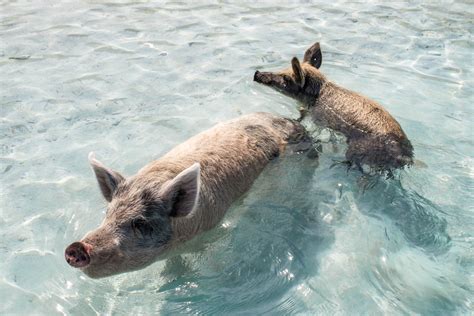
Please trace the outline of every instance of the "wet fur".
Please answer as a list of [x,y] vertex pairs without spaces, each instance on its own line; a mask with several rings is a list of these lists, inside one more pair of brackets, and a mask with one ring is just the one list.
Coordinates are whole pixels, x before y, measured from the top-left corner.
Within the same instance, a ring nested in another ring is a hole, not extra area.
[[220,221],[231,204],[238,198],[247,191],[268,162],[277,157],[284,151],[287,143],[306,135],[304,128],[295,121],[282,118],[266,113],[254,113],[226,123],[219,124],[210,130],[202,133],[177,146],[163,157],[140,170],[137,176],[146,179],[160,174],[170,178],[194,162],[199,161],[201,165],[201,188],[198,208],[192,217],[176,218],[172,220],[174,239],[178,241],[186,240],[201,232],[212,228]]
[[[92,246],[90,265],[81,269],[91,277],[102,277],[143,268],[157,260],[165,258],[169,250],[201,233],[214,227],[219,223],[232,203],[245,193],[268,163],[280,155],[288,144],[307,138],[305,128],[296,121],[283,118],[267,113],[254,113],[220,124],[191,138],[176,147],[159,159],[145,166],[134,176],[125,179],[118,173],[105,167],[92,156],[91,163],[105,198],[110,201],[104,221],[97,229],[88,233],[81,241]],[[166,200],[163,196],[163,189],[179,175],[191,168],[196,162],[200,163],[198,204],[188,215],[174,214],[170,205],[177,203],[186,192],[177,191]],[[145,230],[133,229],[133,225],[139,221],[148,223]]]
[[310,113],[314,122],[342,133],[346,136],[348,147],[346,157],[350,164],[357,166],[361,169],[361,165],[367,165],[378,171],[389,171],[393,168],[400,168],[413,163],[413,148],[398,122],[378,103],[360,94],[341,87],[327,79],[318,69],[321,65],[322,59],[319,43],[316,43],[306,51],[303,63],[300,63],[296,57],[292,59],[290,67],[282,71],[274,73],[257,71],[254,77],[255,81],[272,87],[285,94],[302,102],[306,111]]

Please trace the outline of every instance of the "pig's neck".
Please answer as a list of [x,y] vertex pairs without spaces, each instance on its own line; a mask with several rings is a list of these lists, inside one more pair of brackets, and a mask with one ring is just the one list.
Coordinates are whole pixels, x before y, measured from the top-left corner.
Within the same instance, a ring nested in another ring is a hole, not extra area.
[[174,242],[178,243],[186,241],[191,239],[203,231],[202,226],[203,219],[199,207],[197,208],[192,216],[187,216],[173,219],[172,222],[173,238]]
[[[189,240],[201,233],[215,227],[225,214],[225,210],[229,207],[229,205],[221,203],[218,197],[209,192],[205,186],[202,186],[198,206],[193,212],[193,213],[187,216],[175,218],[171,221],[173,232],[173,238],[177,243]],[[213,196],[215,199],[208,200],[208,196]]]
[[[219,176],[219,182],[211,181],[206,181],[207,177],[201,177],[201,189],[199,198],[198,207],[194,210],[192,214],[183,217],[173,218],[171,222],[173,231],[173,239],[179,243],[191,239],[197,235],[216,227],[224,217],[226,212],[232,204],[250,188],[254,180],[263,169],[268,160],[262,160],[255,168],[255,177],[245,176],[243,172],[238,172],[235,174],[229,173]],[[236,185],[231,187],[229,183]]]
[[334,108],[338,106],[344,96],[349,91],[328,80],[327,80],[322,83],[318,94],[315,98],[311,99],[306,103],[309,107],[314,105],[317,103],[324,103],[325,107]]

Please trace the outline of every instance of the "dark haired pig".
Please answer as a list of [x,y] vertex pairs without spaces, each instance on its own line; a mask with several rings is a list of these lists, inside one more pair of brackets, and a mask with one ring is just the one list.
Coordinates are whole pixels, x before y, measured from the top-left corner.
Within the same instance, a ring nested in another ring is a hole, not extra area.
[[191,138],[173,149],[161,158],[147,165],[134,176],[127,178],[101,164],[91,152],[89,159],[104,197],[109,202],[105,219],[99,227],[88,233],[81,241],[72,243],[65,251],[65,259],[71,266],[79,268],[90,277],[97,278],[144,268],[157,260],[165,258],[168,251],[178,244],[191,239],[198,234],[214,227],[219,223],[232,203],[246,192],[269,161],[280,155],[284,150],[288,142],[298,142],[306,137],[306,132],[299,122],[283,118],[267,113],[254,113],[220,124]]
[[322,61],[322,56],[319,43],[316,43],[306,51],[302,63],[295,57],[291,60],[291,67],[279,72],[255,72],[254,80],[271,87],[303,103],[310,112],[314,121],[324,126],[343,133],[347,137],[348,146],[346,157],[350,165],[356,165],[360,170],[363,163],[379,171],[386,171],[391,174],[390,169],[413,164],[413,147],[397,121],[378,103],[359,94],[341,87],[330,81],[319,71]]

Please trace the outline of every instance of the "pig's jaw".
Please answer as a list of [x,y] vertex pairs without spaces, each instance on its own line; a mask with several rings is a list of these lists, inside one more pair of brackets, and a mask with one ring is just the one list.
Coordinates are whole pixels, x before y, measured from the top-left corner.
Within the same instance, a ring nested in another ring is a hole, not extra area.
[[95,279],[107,277],[123,273],[130,272],[142,269],[142,268],[146,267],[146,265],[132,268],[128,268],[114,267],[111,266],[98,268],[92,265],[88,266],[80,269],[84,273],[89,277]]
[[88,276],[89,277],[95,279],[103,278],[127,272],[133,271],[135,270],[119,270],[121,271],[111,270],[101,269],[99,270],[88,267],[84,267],[86,268],[81,268],[82,272]]
[[[134,261],[121,259],[119,262],[112,262],[117,258],[117,254],[112,254],[106,258],[100,260],[100,262],[95,261],[94,255],[91,256],[91,261],[89,265],[79,269],[89,277],[95,279],[102,278],[124,273],[131,272],[143,269],[157,261],[163,260],[167,258],[169,253],[169,247],[160,249],[154,256],[147,258],[143,257],[139,260]],[[122,258],[128,257],[122,253],[119,256]]]

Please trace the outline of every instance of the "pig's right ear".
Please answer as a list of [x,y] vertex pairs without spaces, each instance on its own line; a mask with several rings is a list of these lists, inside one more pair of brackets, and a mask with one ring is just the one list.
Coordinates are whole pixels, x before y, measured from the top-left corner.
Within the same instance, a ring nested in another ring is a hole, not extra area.
[[189,215],[197,208],[200,189],[200,163],[194,163],[194,164],[181,172],[173,179],[166,183],[160,193],[161,198],[168,203],[169,215],[172,217],[180,217]]
[[121,182],[124,181],[124,177],[118,173],[106,167],[100,162],[96,159],[94,153],[90,152],[88,158],[90,163],[96,176],[100,189],[105,199],[109,202],[111,201],[114,193]]
[[304,57],[303,61],[309,63],[314,67],[318,69],[319,69],[322,63],[322,55],[320,46],[319,42],[318,42],[314,44],[309,48],[308,48],[304,55]]

